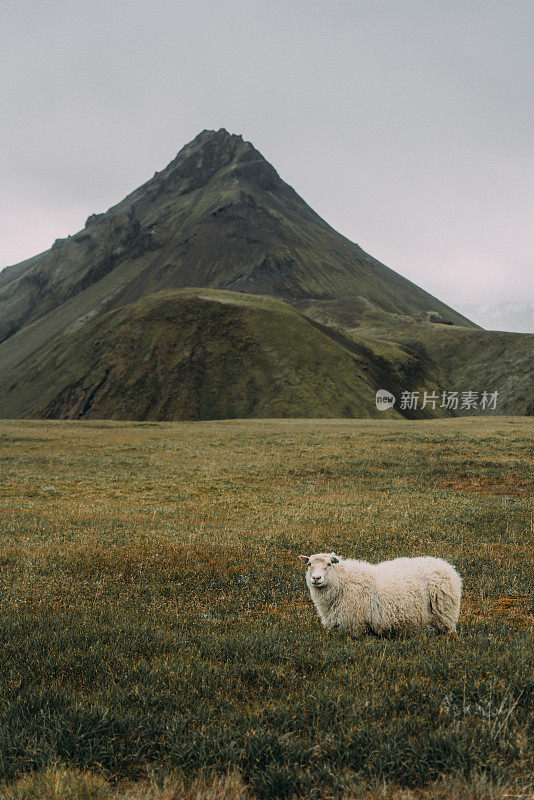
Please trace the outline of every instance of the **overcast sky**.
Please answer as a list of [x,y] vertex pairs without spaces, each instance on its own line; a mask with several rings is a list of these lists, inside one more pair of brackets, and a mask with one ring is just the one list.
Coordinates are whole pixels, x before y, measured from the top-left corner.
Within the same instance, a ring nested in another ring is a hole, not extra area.
[[203,129],[224,127],[252,142],[307,202],[333,226],[389,266],[456,308],[469,304],[534,299],[534,88],[534,2],[530,0],[327,0],[194,0],[91,0],[4,0],[0,13],[3,43],[0,49],[2,120],[0,135],[1,204],[0,211],[0,268],[46,250],[54,240],[82,228],[88,214],[106,209],[167,164],[181,147]]

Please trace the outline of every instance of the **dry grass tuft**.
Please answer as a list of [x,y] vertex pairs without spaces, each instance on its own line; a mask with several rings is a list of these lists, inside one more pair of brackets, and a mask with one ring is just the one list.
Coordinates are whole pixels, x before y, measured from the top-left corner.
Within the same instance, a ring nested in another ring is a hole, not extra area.
[[94,774],[81,772],[60,767],[51,767],[41,772],[26,775],[10,785],[5,785],[0,788],[2,800],[112,800],[111,788],[107,782]]
[[453,776],[443,777],[422,789],[415,790],[396,787],[384,782],[371,788],[344,795],[342,800],[534,800],[534,783],[525,784],[511,783],[494,783],[484,775],[473,775],[469,780],[463,777]]
[[201,775],[188,782],[183,776],[165,777],[162,782],[153,780],[147,783],[135,784],[114,794],[112,800],[253,800],[248,788],[237,771],[229,771],[225,775],[206,777]]

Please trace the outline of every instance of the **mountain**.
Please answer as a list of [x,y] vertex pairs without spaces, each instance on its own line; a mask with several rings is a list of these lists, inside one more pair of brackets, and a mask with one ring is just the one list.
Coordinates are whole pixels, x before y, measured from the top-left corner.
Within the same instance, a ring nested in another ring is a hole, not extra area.
[[[108,417],[146,419],[211,418],[225,416],[378,416],[373,399],[377,387],[396,391],[438,388],[437,381],[447,379],[447,360],[457,352],[456,341],[467,341],[476,365],[478,326],[373,258],[330,227],[294,191],[250,143],[224,130],[202,132],[164,169],[105,213],[90,215],[83,230],[54,244],[48,251],[0,272],[0,416]],[[510,410],[524,413],[528,402],[512,393]],[[410,416],[434,416],[429,409],[404,413]],[[445,353],[435,343],[446,340]],[[148,325],[152,338],[141,332]]]
[[363,299],[372,311],[420,316],[433,312],[454,323],[471,326],[468,320],[386,267],[329,227],[278,175],[276,171],[249,142],[224,130],[202,132],[162,171],[107,212],[89,217],[84,230],[64,240],[57,240],[49,251],[0,273],[0,340],[76,296],[105,280],[105,305],[117,307],[157,290],[189,286],[206,287],[274,296],[285,301]]

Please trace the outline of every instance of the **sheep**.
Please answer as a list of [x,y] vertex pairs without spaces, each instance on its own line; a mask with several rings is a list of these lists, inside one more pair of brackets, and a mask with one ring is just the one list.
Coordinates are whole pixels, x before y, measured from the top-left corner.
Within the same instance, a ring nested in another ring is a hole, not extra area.
[[399,634],[410,635],[430,624],[440,634],[450,635],[455,633],[460,607],[462,580],[454,567],[442,559],[430,557],[400,558],[375,564],[353,559],[344,559],[334,553],[320,553],[309,556],[300,556],[307,566],[306,580],[311,596],[323,625],[327,630],[350,635],[357,638],[367,632],[380,636]]

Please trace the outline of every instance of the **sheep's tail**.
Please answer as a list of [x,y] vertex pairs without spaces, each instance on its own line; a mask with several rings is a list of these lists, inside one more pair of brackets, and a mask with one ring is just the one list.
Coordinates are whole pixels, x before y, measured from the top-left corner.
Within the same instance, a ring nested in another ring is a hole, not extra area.
[[448,635],[455,632],[460,610],[462,580],[456,571],[451,569],[450,573],[436,572],[429,577],[429,598],[432,617],[432,623],[437,630]]

